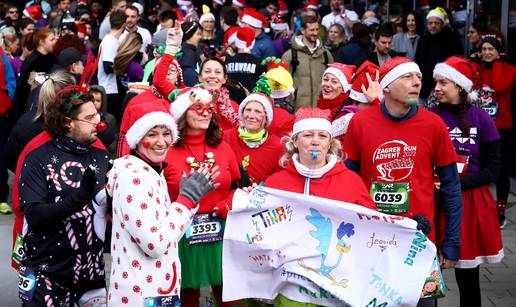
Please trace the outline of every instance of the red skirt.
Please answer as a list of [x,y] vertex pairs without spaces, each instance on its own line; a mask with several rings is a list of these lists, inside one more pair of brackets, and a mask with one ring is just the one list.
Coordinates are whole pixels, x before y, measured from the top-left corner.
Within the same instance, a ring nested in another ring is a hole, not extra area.
[[[479,187],[467,190],[462,192],[463,208],[460,239],[461,243],[459,251],[459,260],[455,268],[473,268],[483,263],[498,263],[504,258],[503,246],[499,224],[496,204],[490,191],[488,185]],[[439,226],[440,238],[444,238],[444,218],[442,214],[441,215]]]

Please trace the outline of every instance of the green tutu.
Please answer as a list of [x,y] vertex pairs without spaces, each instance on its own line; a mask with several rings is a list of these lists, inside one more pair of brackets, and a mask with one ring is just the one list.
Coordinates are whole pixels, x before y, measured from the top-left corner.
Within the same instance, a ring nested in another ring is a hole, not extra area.
[[[211,243],[204,243],[189,245],[187,244],[184,236],[179,242],[179,248],[178,250],[181,263],[181,289],[198,289],[210,286],[218,286],[222,285],[222,241]],[[222,223],[222,227],[224,227],[224,220]]]
[[319,305],[308,303],[304,303],[291,300],[281,294],[278,294],[274,300],[274,307],[316,307]]

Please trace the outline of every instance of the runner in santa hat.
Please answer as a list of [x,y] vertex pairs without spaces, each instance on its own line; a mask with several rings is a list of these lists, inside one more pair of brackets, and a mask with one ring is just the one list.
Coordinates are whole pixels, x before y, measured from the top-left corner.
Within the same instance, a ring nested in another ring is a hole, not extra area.
[[[262,75],[252,93],[243,100],[239,107],[239,113],[241,125],[225,132],[224,139],[232,149],[240,166],[242,174],[241,187],[251,186],[254,182],[258,184],[274,173],[282,169],[278,162],[284,150],[279,137],[274,134],[269,132],[268,128],[273,121],[274,115],[272,101],[270,97],[270,87],[266,76]],[[246,176],[248,180],[244,182]]]
[[131,150],[130,154],[116,160],[109,174],[106,189],[112,204],[112,218],[113,224],[111,246],[112,262],[108,300],[109,305],[119,305],[140,306],[158,305],[164,301],[180,303],[181,269],[178,253],[177,244],[190,224],[192,217],[199,207],[198,203],[201,198],[217,186],[213,182],[218,175],[217,167],[211,168],[202,167],[187,176],[183,175],[180,188],[175,203],[170,200],[163,172],[165,166],[163,162],[171,146],[178,138],[177,126],[168,109],[161,105],[140,105],[134,111],[137,115],[132,119],[126,138]]
[[[456,166],[457,158],[445,124],[440,117],[417,106],[421,84],[421,73],[417,64],[409,59],[401,57],[396,57],[385,62],[380,69],[380,85],[386,100],[382,103],[356,113],[350,123],[346,134],[344,147],[348,158],[345,164],[360,174],[380,212],[396,214],[417,219],[420,226],[428,222],[432,229],[428,236],[435,243],[434,219],[435,215],[434,190],[434,167],[441,182],[441,196],[446,218],[445,237],[440,248],[440,262],[443,269],[453,267],[458,259],[460,240],[460,225],[462,213],[462,205],[460,189],[460,181]],[[396,195],[396,199],[391,200],[385,195]],[[422,226],[423,232],[428,233],[430,229]]]
[[375,64],[366,60],[356,71],[354,76],[348,98],[344,102],[336,113],[332,122],[333,132],[333,136],[338,138],[343,143],[346,132],[350,121],[354,114],[363,109],[369,108],[372,105],[380,103],[379,98],[381,91],[379,82],[373,80],[378,80],[379,76],[379,67]]
[[278,1],[279,6],[279,10],[278,13],[282,15],[287,16],[289,12],[288,6],[287,5],[285,1],[281,0]]
[[459,157],[458,167],[461,178],[461,183],[463,206],[463,214],[461,228],[459,259],[455,269],[455,274],[460,294],[460,305],[465,306],[477,305],[481,300],[479,277],[479,265],[485,263],[499,263],[504,256],[503,247],[498,218],[497,207],[489,188],[489,183],[496,182],[500,167],[500,136],[489,114],[472,104],[471,97],[479,98],[474,87],[479,80],[478,66],[461,57],[451,57],[444,62],[436,65],[433,74],[436,84],[434,89],[439,105],[432,110],[442,118],[448,128],[452,142]]
[[[274,174],[265,180],[265,186],[291,192],[299,193],[352,203],[376,210],[375,206],[360,177],[346,167],[339,156],[341,145],[339,141],[331,136],[332,130],[329,111],[310,107],[302,107],[295,113],[295,121],[292,136],[286,144],[286,152],[279,162],[286,168]],[[275,298],[275,306],[315,306],[315,305],[293,301],[280,294]]]
[[153,83],[149,88],[128,101],[124,111],[120,125],[120,131],[117,152],[117,156],[120,157],[130,153],[130,149],[126,141],[125,136],[132,122],[131,118],[135,116],[132,112],[134,106],[141,104],[157,104],[162,105],[168,108],[171,100],[173,90],[178,88],[175,84],[175,80],[179,79],[179,88],[183,87],[183,82],[182,71],[175,55],[178,51],[183,35],[180,25],[177,21],[175,27],[168,30],[166,41],[166,47],[163,55],[158,58],[157,63],[154,69],[153,78]]
[[352,65],[347,65],[339,63],[330,63],[323,73],[321,80],[321,90],[317,102],[317,106],[322,109],[326,109],[330,110],[331,118],[333,118],[348,96],[351,88],[351,82],[355,72],[356,67]]
[[[178,93],[170,108],[171,113],[178,125],[179,135],[179,140],[169,151],[165,160],[167,166],[164,173],[171,199],[175,199],[179,195],[182,174],[190,172],[204,166],[210,169],[218,166],[221,173],[215,181],[219,186],[200,200],[198,210],[185,236],[179,243],[179,253],[182,265],[181,276],[182,283],[181,298],[181,306],[198,306],[201,288],[211,286],[218,306],[232,306],[234,302],[222,302],[222,240],[225,222],[233,191],[240,176],[238,164],[230,146],[222,140],[222,131],[215,115],[216,106],[209,91],[200,85],[182,90]],[[210,230],[200,230],[194,225],[203,224],[218,225]]]
[[268,19],[262,14],[253,8],[247,8],[243,10],[241,17],[241,25],[247,25],[251,27],[255,30],[255,44],[252,50],[254,56],[259,59],[263,59],[269,56],[278,56],[277,51],[272,42],[271,38],[266,34],[270,31]]

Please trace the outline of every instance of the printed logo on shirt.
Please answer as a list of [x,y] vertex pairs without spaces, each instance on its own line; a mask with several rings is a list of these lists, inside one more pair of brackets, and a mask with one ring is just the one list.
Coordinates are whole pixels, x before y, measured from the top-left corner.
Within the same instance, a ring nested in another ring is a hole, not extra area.
[[254,74],[256,71],[256,64],[252,63],[245,63],[247,62],[242,63],[236,62],[238,63],[228,63],[226,66],[228,74],[229,73],[247,73]]
[[453,143],[453,141],[455,141],[461,144],[476,144],[477,132],[477,127],[471,127],[470,130],[469,137],[464,137],[463,133],[461,129],[457,127],[456,127],[452,129],[448,128],[450,137]]
[[378,174],[375,176],[379,179],[391,182],[396,181],[400,181],[409,177],[414,166],[414,162],[413,158],[415,158],[417,146],[413,145],[409,145],[403,141],[399,140],[393,140],[382,144],[374,151],[373,158],[373,163],[376,167]]
[[491,87],[484,85],[480,91],[480,107],[485,111],[494,119],[496,119],[498,115],[499,107],[498,108],[498,103],[495,98],[495,92]]

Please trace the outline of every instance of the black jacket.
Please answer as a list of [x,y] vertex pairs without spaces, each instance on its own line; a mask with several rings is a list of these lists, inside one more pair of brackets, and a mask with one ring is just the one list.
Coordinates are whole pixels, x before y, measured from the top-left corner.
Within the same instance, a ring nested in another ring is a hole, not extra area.
[[196,70],[200,63],[201,50],[192,45],[184,43],[182,46],[182,56],[178,59],[180,65],[183,72],[184,84],[189,87],[193,86],[198,83],[198,75]]
[[[374,49],[370,51],[366,58],[366,60],[367,60],[373,63],[378,66],[380,66],[379,64],[378,57],[376,51],[375,52]],[[397,56],[404,56],[404,54],[402,53],[397,52],[393,50],[389,50],[389,52],[388,53],[391,58],[393,58]],[[361,62],[360,66],[362,64]]]
[[459,37],[448,27],[444,27],[440,33],[434,35],[427,33],[421,37],[418,43],[415,60],[422,72],[422,87],[420,96],[425,99],[429,96],[431,90],[436,86],[433,77],[433,71],[436,64],[444,61],[454,55],[463,55],[463,48]]

